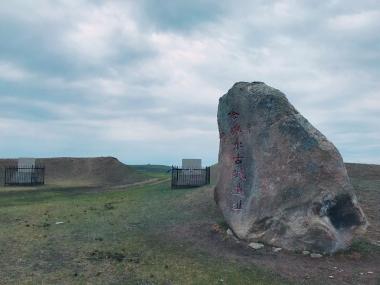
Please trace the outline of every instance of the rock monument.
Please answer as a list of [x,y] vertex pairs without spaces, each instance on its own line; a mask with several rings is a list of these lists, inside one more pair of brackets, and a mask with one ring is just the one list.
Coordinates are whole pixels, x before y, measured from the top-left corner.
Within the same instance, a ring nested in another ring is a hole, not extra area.
[[238,82],[227,93],[219,99],[218,122],[220,138],[219,161],[219,177],[215,190],[215,200],[231,229],[238,238],[251,242],[258,241],[289,250],[309,250],[324,253],[331,253],[349,246],[355,233],[362,232],[367,228],[367,221],[359,205],[346,171],[341,155],[332,143],[306,120],[289,102],[283,93],[261,82]]

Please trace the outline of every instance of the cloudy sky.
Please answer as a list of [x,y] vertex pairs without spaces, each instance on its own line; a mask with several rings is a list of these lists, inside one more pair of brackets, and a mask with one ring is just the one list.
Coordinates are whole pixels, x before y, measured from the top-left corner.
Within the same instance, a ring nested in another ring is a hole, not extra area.
[[345,161],[354,162],[380,163],[380,4],[379,0],[281,1],[192,0],[86,1],[23,0],[19,1],[0,1],[0,157],[103,156],[112,155],[127,163],[149,163],[178,164],[183,157],[200,157],[207,165],[217,161],[218,139],[216,116],[218,99],[237,81],[262,81],[283,91],[299,111],[338,147]]

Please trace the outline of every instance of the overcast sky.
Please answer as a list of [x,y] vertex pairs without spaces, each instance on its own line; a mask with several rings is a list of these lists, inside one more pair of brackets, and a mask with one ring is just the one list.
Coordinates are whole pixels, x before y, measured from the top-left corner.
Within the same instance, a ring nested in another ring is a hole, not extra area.
[[152,0],[126,1],[60,1],[0,1],[0,157],[105,156],[114,156],[127,163],[136,164],[148,163],[179,164],[181,158],[202,158],[206,165],[216,162],[219,144],[216,117],[218,100],[236,81],[262,81],[284,92],[297,109],[338,147],[345,161],[354,162],[380,163],[380,2],[376,0],[287,1],[185,0],[160,1]]

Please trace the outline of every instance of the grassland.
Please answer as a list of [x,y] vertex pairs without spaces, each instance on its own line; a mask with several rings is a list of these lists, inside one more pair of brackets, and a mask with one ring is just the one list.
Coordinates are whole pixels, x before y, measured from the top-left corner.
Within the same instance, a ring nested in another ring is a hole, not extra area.
[[155,178],[132,186],[77,187],[5,188],[0,189],[0,284],[380,284],[380,244],[376,245],[380,238],[380,214],[378,206],[380,202],[380,180],[377,176],[352,178],[359,199],[371,224],[367,235],[355,242],[350,251],[331,256],[315,259],[296,253],[282,251],[274,254],[270,246],[256,252],[226,234],[226,226],[214,203],[212,187],[175,190],[170,189],[167,173],[155,173],[148,176]]
[[141,171],[145,173],[148,172],[149,174],[154,173],[167,173],[171,170],[171,166],[163,165],[146,164],[144,165],[128,165],[131,167],[139,171]]
[[247,264],[240,264],[232,259],[223,260],[200,249],[190,241],[176,237],[176,228],[186,224],[198,224],[206,223],[209,233],[211,233],[210,221],[221,219],[211,202],[210,195],[204,188],[173,191],[169,189],[169,181],[152,185],[136,186],[126,189],[109,190],[84,188],[64,188],[17,191],[1,191],[0,199],[0,284],[198,284],[283,284],[284,280],[280,279],[277,275]]

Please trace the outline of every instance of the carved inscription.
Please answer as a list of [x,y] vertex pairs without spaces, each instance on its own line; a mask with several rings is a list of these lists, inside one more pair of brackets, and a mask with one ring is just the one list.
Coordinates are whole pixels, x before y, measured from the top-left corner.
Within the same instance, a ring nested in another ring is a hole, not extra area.
[[230,122],[230,134],[232,137],[232,148],[233,152],[232,159],[234,163],[232,177],[233,175],[233,186],[231,191],[232,197],[232,211],[239,211],[243,209],[243,199],[245,198],[244,187],[244,183],[246,180],[246,176],[244,168],[244,157],[242,154],[243,148],[243,144],[240,139],[240,135],[242,132],[241,127],[239,122],[239,118],[240,114],[234,111],[230,111],[228,115]]

